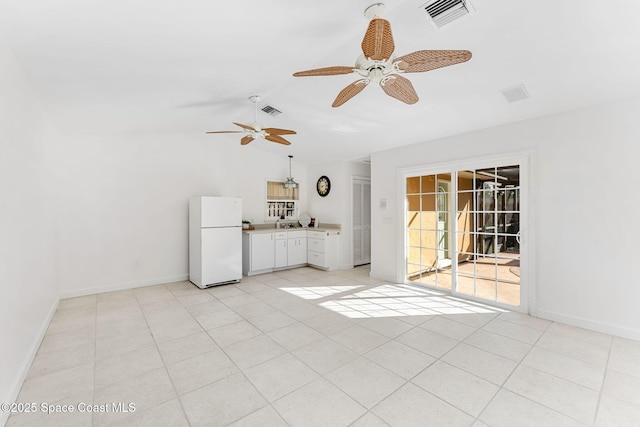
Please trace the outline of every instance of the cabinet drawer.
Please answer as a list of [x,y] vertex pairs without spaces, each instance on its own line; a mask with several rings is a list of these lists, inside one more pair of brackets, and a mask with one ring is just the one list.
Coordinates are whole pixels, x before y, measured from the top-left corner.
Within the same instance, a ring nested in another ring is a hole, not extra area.
[[308,238],[308,246],[307,246],[309,251],[314,251],[318,252],[325,253],[326,243],[327,242],[323,239],[312,238]]
[[303,231],[297,230],[299,231],[289,231],[288,230],[287,235],[289,239],[303,238],[307,236],[306,231],[302,230]]
[[326,234],[326,232],[322,231],[308,231],[308,237],[311,238],[320,239],[324,239]]
[[326,258],[324,253],[321,253],[309,250],[308,253],[308,264],[310,264],[322,267],[327,267],[326,264]]
[[287,233],[285,232],[275,232],[275,239],[286,239],[287,237]]

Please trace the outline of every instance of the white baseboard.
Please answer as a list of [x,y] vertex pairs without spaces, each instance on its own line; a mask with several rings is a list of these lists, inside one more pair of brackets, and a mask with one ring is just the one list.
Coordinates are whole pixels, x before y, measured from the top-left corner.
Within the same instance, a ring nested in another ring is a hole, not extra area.
[[389,276],[382,274],[376,273],[375,271],[371,270],[369,275],[372,279],[381,280],[394,283],[403,283],[398,281],[396,277]]
[[188,280],[190,275],[186,274],[183,274],[181,275],[169,276],[138,281],[127,282],[95,287],[67,290],[61,291],[60,299],[82,296],[101,293],[123,290],[162,284]]
[[605,323],[568,315],[539,308],[536,311],[536,317],[544,319],[558,322],[573,326],[596,331],[634,340],[640,341],[640,330],[623,327],[622,326]]
[[[41,326],[39,331],[23,364],[20,369],[19,374],[11,388],[13,391],[10,397],[10,402],[16,402],[21,389],[42,342],[59,304],[60,298],[58,297],[54,302]],[[0,411],[0,426],[4,426],[9,418],[11,412]]]

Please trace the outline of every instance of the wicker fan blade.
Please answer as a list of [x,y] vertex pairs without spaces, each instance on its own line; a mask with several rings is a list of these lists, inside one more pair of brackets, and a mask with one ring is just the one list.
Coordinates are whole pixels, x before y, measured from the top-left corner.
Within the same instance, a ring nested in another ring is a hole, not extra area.
[[253,137],[248,135],[248,136],[243,137],[241,140],[241,145],[246,145],[253,141],[254,139]]
[[341,66],[333,66],[329,67],[315,69],[304,71],[297,72],[292,75],[294,76],[325,76],[347,74],[354,72],[354,67]]
[[296,134],[296,131],[284,129],[274,128],[264,128],[263,130],[267,132],[268,134],[273,135],[285,135]]
[[366,58],[377,60],[389,59],[394,51],[395,47],[390,24],[387,20],[380,18],[373,18],[370,22],[362,43],[362,49]]
[[206,134],[215,134],[232,133],[245,133],[242,131],[208,131],[210,132],[206,132]]
[[341,91],[333,102],[332,107],[338,107],[342,105],[356,95],[362,91],[368,84],[367,80],[362,79],[352,83]]
[[413,86],[409,80],[399,75],[395,75],[394,78],[388,80],[384,83],[381,81],[380,85],[386,94],[408,104],[414,104],[418,101],[418,97]]
[[285,139],[277,135],[267,135],[265,138],[266,140],[278,143],[285,145],[291,145],[291,143]]
[[420,50],[397,58],[394,62],[399,64],[400,69],[407,73],[418,72],[424,72],[468,61],[472,55],[470,51],[466,50]]
[[257,130],[248,125],[240,124],[241,123],[232,122],[236,125],[244,129],[252,131],[256,131]]

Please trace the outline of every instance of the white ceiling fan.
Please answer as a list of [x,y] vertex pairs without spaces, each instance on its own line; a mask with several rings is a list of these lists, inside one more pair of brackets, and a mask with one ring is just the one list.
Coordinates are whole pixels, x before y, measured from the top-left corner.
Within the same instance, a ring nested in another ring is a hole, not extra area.
[[249,124],[244,124],[233,122],[236,126],[240,127],[244,130],[234,131],[215,131],[205,132],[209,134],[236,133],[243,133],[246,135],[241,138],[241,145],[245,145],[256,139],[260,138],[285,145],[290,145],[291,143],[280,135],[285,135],[296,134],[296,131],[277,128],[266,128],[257,122],[257,115],[258,103],[261,99],[258,95],[254,95],[248,98],[254,105],[254,121]]
[[361,45],[363,54],[357,58],[355,66],[333,66],[293,73],[295,77],[310,76],[325,76],[355,73],[360,79],[352,83],[341,91],[333,102],[332,107],[340,106],[362,91],[370,82],[377,82],[386,94],[407,104],[414,104],[419,100],[412,83],[401,74],[429,71],[467,61],[471,58],[472,54],[467,50],[420,50],[396,58],[393,54],[395,46],[389,21],[380,17],[384,10],[384,4],[377,3],[370,6],[365,10],[364,15],[370,22]]

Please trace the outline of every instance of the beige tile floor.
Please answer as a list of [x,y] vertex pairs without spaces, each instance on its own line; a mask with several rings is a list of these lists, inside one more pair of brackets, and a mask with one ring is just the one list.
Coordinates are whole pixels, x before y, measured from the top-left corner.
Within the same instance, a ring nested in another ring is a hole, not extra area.
[[[7,426],[332,426],[640,426],[640,342],[633,341],[497,309],[420,288],[369,279],[367,266],[351,270],[330,273],[304,268],[246,278],[241,283],[200,290],[188,281],[62,300],[17,400],[38,405],[38,413],[11,415]],[[70,405],[75,412],[44,414],[40,404]],[[119,412],[112,404],[135,405],[135,411]]]

